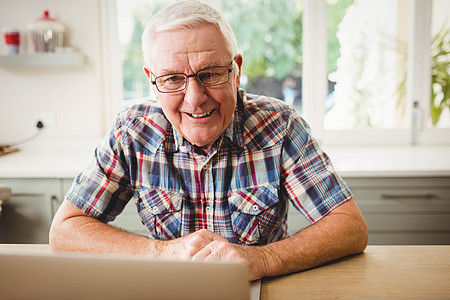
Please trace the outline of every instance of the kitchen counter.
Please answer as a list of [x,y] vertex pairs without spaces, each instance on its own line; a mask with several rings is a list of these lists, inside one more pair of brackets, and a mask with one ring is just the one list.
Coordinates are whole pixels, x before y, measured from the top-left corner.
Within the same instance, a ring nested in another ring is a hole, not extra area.
[[[344,177],[450,177],[450,146],[444,146],[411,146],[382,147],[374,146],[370,147],[324,147],[339,174]],[[73,178],[86,167],[93,155],[95,147],[100,143],[100,138],[93,138],[89,139],[46,139],[36,140],[20,146],[20,151],[2,156],[0,156],[0,178]]]
[[372,146],[370,147],[323,147],[325,152],[330,156],[334,166],[341,176],[346,177],[450,177],[450,146]]
[[95,147],[100,143],[101,139],[72,139],[62,140],[50,139],[36,140],[18,147],[20,151],[0,156],[0,178],[67,178],[72,179],[82,171],[87,165],[93,156]]

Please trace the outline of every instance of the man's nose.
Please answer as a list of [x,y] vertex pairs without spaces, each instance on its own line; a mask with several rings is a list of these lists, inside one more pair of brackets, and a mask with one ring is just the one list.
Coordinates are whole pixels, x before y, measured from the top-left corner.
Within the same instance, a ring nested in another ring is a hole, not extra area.
[[206,90],[204,86],[201,84],[196,76],[189,76],[187,81],[187,85],[185,89],[185,95],[184,100],[188,102],[191,106],[196,107],[194,106],[199,106],[204,102],[207,100]]

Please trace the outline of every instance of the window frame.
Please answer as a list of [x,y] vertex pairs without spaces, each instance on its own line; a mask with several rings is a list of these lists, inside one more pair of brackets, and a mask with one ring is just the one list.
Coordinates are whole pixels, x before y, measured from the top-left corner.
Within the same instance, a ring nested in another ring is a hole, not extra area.
[[100,75],[102,87],[101,90],[101,97],[103,100],[104,113],[103,122],[104,131],[108,131],[113,126],[116,115],[124,105],[123,97],[122,76],[123,78],[122,65],[119,58],[120,48],[118,37],[117,10],[116,1],[104,0],[100,0],[99,20],[100,20],[98,29],[100,33],[101,41],[100,45],[102,56]]

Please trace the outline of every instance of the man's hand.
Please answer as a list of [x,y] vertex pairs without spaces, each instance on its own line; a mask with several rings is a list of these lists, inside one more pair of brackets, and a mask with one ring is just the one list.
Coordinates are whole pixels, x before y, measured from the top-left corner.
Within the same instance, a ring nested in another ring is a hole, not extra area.
[[106,224],[87,216],[68,202],[64,200],[53,221],[50,233],[50,244],[53,251],[58,252],[81,252],[147,255],[151,257],[161,257],[165,259],[204,260],[237,261],[245,263],[249,266],[249,278],[253,280],[261,277],[262,260],[253,247],[240,246],[231,244],[223,237],[205,229],[201,230],[180,238],[168,241],[162,241],[132,234]]
[[189,259],[197,261],[213,261],[236,262],[242,263],[248,265],[249,280],[255,280],[263,277],[265,270],[265,256],[261,247],[254,247],[238,245],[230,243],[224,238],[208,230],[203,229],[184,237],[179,238],[175,240],[164,242],[162,252],[164,257],[172,258]]
[[262,246],[248,246],[232,244],[222,237],[207,230],[202,230],[186,237],[186,241],[179,240],[184,243],[189,239],[190,243],[184,245],[185,249],[190,249],[189,255],[194,260],[205,260],[232,261],[245,263],[248,267],[249,275],[249,280],[255,280],[267,276],[276,276],[308,269],[348,255],[362,252],[367,244],[367,228],[364,219],[354,201],[349,201],[334,209],[328,216],[288,238]]
[[226,241],[224,238],[206,229],[202,229],[189,235],[172,240],[159,242],[159,252],[162,257],[172,259],[172,258],[187,259],[191,259],[194,255],[200,251],[205,247],[212,242],[216,240]]
[[207,245],[192,258],[194,260],[203,260],[207,261],[212,260],[236,262],[246,264],[248,268],[248,277],[250,281],[259,279],[263,277],[265,273],[266,263],[266,256],[263,251],[263,247],[253,246],[247,246],[232,244],[227,241],[220,241],[216,240]]

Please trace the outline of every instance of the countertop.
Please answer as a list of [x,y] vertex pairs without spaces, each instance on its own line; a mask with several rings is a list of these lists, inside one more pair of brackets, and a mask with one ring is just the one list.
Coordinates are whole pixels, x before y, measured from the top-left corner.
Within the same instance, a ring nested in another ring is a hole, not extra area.
[[385,146],[341,147],[325,147],[322,148],[330,157],[336,170],[344,177],[446,177],[450,176],[450,146]]
[[[331,159],[335,168],[343,178],[353,177],[450,177],[450,146],[408,146],[332,147],[322,147]],[[90,139],[45,139],[32,141],[19,147],[20,151],[0,156],[0,178],[73,178],[85,168],[93,156],[95,147],[100,143],[101,138],[92,138]]]
[[0,156],[0,178],[67,178],[72,179],[82,171],[87,166],[94,154],[95,147],[101,142],[100,138],[92,138],[90,139],[47,139],[37,140],[18,146],[19,151]]

